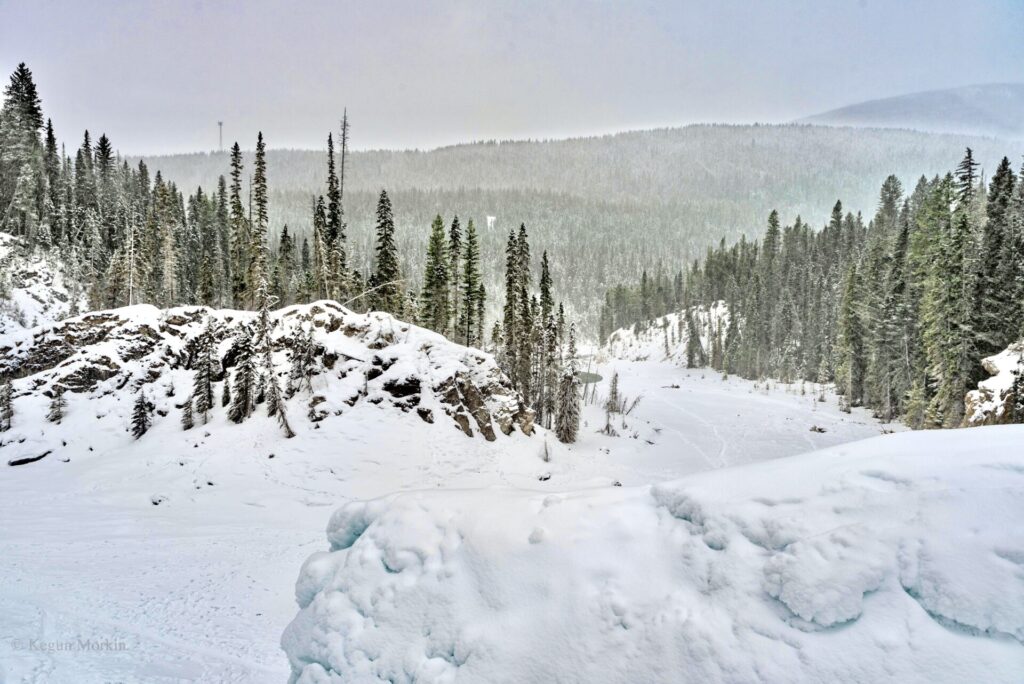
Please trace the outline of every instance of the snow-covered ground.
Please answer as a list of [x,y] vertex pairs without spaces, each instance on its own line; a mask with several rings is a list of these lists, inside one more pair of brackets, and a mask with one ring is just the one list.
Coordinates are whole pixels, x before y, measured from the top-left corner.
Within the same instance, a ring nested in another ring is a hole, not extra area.
[[[293,590],[298,570],[309,555],[324,548],[323,529],[333,510],[348,501],[372,499],[395,492],[479,489],[501,498],[602,490],[617,481],[628,487],[673,479],[695,472],[784,456],[879,434],[884,428],[862,413],[841,414],[833,397],[819,404],[810,389],[765,387],[657,362],[617,362],[597,369],[606,377],[596,393],[600,403],[613,368],[619,370],[622,394],[642,397],[630,416],[616,422],[617,438],[597,433],[605,418],[598,405],[586,406],[580,442],[567,448],[542,430],[530,438],[518,432],[492,442],[464,436],[450,421],[430,424],[390,406],[361,402],[316,430],[297,409],[289,415],[299,436],[286,441],[275,423],[260,414],[241,426],[229,425],[216,413],[212,425],[183,433],[173,412],[136,443],[120,429],[95,429],[106,424],[73,398],[69,411],[90,418],[78,424],[68,462],[52,456],[28,465],[0,468],[0,664],[9,682],[284,682],[290,670],[279,646],[281,633],[296,614]],[[78,639],[100,643],[96,649],[81,648]],[[546,441],[551,461],[542,460]]]
[[345,506],[335,514],[327,531],[331,549],[308,559],[295,590],[302,609],[282,639],[300,684],[359,682],[1024,682],[1024,526],[1024,425],[955,431],[890,435],[780,460],[709,472],[654,486],[597,489],[557,494],[502,490],[407,494]]

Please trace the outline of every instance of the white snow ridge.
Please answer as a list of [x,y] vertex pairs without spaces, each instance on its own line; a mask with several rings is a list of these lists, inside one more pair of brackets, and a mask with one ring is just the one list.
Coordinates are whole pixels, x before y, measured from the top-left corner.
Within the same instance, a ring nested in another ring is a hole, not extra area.
[[327,528],[331,549],[308,558],[295,589],[300,611],[282,638],[296,683],[397,682],[1024,682],[1024,525],[1024,425],[891,435],[784,459],[698,474],[667,484],[549,494],[507,490],[409,493],[343,506]]

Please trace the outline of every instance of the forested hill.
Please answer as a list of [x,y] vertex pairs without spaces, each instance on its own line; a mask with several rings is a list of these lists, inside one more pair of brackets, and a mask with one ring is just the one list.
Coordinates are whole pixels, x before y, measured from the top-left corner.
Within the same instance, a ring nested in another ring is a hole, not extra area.
[[803,121],[820,124],[865,127],[904,128],[941,133],[960,133],[1018,139],[1024,138],[1024,82],[974,85],[914,93],[856,103],[809,117]]
[[[387,187],[394,206],[397,240],[407,272],[422,273],[424,248],[434,214],[457,208],[462,219],[475,218],[480,232],[483,271],[501,274],[507,230],[525,221],[536,249],[562,255],[554,266],[557,295],[571,306],[589,332],[595,332],[600,298],[608,285],[639,276],[642,270],[660,262],[670,272],[720,240],[761,235],[767,214],[774,208],[790,220],[798,214],[816,227],[828,220],[828,209],[839,197],[850,210],[874,213],[879,183],[892,173],[911,186],[918,177],[945,171],[970,145],[984,170],[993,169],[1003,154],[1020,155],[1024,145],[960,136],[943,136],[899,130],[855,130],[803,125],[766,126],[698,125],[557,141],[471,143],[425,151],[368,151],[351,153],[345,165],[344,200],[353,265],[366,270],[372,249],[372,229],[378,192]],[[305,235],[311,224],[311,197],[325,192],[326,151],[270,150],[267,154],[272,237],[286,222],[294,234]],[[147,164],[186,191],[215,188],[218,176],[229,172],[227,152],[146,157]],[[489,291],[498,291],[499,282],[487,282]]]

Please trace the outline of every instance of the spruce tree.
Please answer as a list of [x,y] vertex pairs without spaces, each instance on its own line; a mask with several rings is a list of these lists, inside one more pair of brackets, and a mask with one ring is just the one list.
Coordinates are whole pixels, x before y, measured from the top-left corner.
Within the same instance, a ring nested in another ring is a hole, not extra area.
[[[449,232],[448,247],[446,257],[446,266],[449,277],[448,307],[450,320],[453,326],[460,320],[462,303],[460,295],[459,278],[462,254],[462,232],[457,214],[453,219]],[[458,340],[457,330],[454,336]]]
[[11,430],[14,413],[13,400],[13,389],[11,379],[6,374],[0,382],[0,432]]
[[559,401],[556,425],[556,434],[559,440],[564,443],[576,442],[579,426],[581,402],[576,354],[575,337],[575,323],[569,327],[567,356],[559,386]]
[[195,401],[195,409],[200,415],[204,424],[208,422],[208,415],[214,404],[213,385],[212,381],[214,360],[214,344],[212,326],[212,319],[208,318],[205,329],[200,337],[196,357],[196,370],[194,378],[192,395]]
[[66,413],[67,401],[64,395],[64,387],[60,385],[55,385],[53,391],[53,395],[50,402],[47,418],[50,422],[59,423],[62,421]]
[[257,382],[251,343],[251,334],[243,327],[235,340],[236,364],[233,387],[231,389],[231,404],[228,411],[228,417],[232,422],[240,423],[250,416],[255,408],[257,388]]
[[189,396],[183,406],[181,420],[183,430],[191,430],[194,426],[193,403],[193,396]]
[[230,151],[230,234],[232,289],[233,304],[235,308],[245,308],[249,295],[249,269],[251,242],[249,223],[244,210],[241,197],[242,157],[239,145],[236,141]]
[[312,391],[311,379],[314,372],[314,345],[312,329],[312,324],[308,329],[304,326],[296,326],[291,343],[291,363],[286,396],[291,396],[303,390]]
[[151,407],[145,395],[144,389],[140,387],[133,407],[132,418],[132,434],[135,439],[139,439],[147,432],[151,425]]
[[[252,184],[252,191],[254,207],[254,212],[251,218],[252,229],[250,253],[249,284],[257,284],[268,277],[268,226],[269,222],[265,143],[261,132],[258,132],[257,142],[254,160],[254,174]],[[254,299],[250,302],[250,306],[256,303]],[[254,297],[256,293],[252,291]]]
[[[459,287],[461,299],[457,324],[458,332],[455,339],[468,346],[483,347],[483,342],[480,335],[482,324],[481,316],[483,305],[483,286],[481,278],[479,261],[480,257],[478,239],[473,220],[467,222],[465,249],[462,260],[462,272]],[[458,273],[453,271],[453,279],[458,280]]]
[[449,273],[448,267],[449,257],[446,247],[443,219],[438,214],[433,221],[427,251],[423,288],[421,292],[419,317],[422,325],[443,335],[448,331],[450,308]]
[[373,290],[371,298],[374,309],[392,314],[401,318],[404,313],[404,290],[399,268],[397,249],[394,236],[395,231],[391,203],[386,191],[382,189],[377,206],[375,269],[370,283]]

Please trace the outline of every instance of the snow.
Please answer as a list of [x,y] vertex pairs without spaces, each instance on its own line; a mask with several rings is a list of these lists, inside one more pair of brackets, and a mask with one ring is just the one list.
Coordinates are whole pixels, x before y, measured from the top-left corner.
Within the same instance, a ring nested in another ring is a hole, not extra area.
[[978,382],[978,389],[969,392],[966,400],[967,410],[966,422],[970,425],[986,424],[1002,422],[1009,418],[1007,414],[1007,396],[1012,390],[1014,379],[1014,372],[1021,368],[1024,357],[1024,339],[1011,345],[1001,352],[983,360],[982,364],[991,377]]
[[[3,564],[0,598],[0,661],[10,681],[130,682],[284,682],[290,669],[279,647],[282,632],[295,615],[294,579],[308,557],[324,550],[323,528],[333,508],[400,492],[442,491],[455,496],[549,493],[557,499],[619,489],[608,485],[640,486],[714,468],[772,458],[879,434],[884,428],[864,413],[842,414],[833,395],[823,404],[793,388],[760,386],[661,363],[619,361],[596,369],[604,376],[595,401],[584,408],[580,442],[563,446],[543,429],[530,438],[516,431],[493,442],[465,436],[444,419],[429,424],[395,407],[363,401],[323,420],[316,430],[299,405],[289,407],[296,438],[284,439],[277,425],[260,412],[241,426],[229,424],[218,406],[209,424],[183,432],[165,389],[174,383],[179,400],[189,386],[189,373],[164,366],[151,400],[169,412],[137,443],[126,431],[132,397],[112,393],[68,394],[67,419],[59,426],[42,422],[45,399],[18,396],[14,430],[4,434],[3,456],[36,454],[29,441],[56,447],[56,452],[33,464],[0,468],[0,558]],[[605,418],[600,408],[613,368],[619,370],[622,394],[642,397],[616,438],[597,433]],[[116,639],[125,651],[28,651],[25,639],[64,640],[76,638]],[[327,374],[314,379],[314,392],[341,396],[345,381]],[[522,537],[548,549],[556,529],[534,523]],[[131,320],[156,327],[168,316],[142,307]],[[121,338],[99,342],[120,362]],[[418,353],[405,361],[420,368],[433,367]],[[387,561],[397,568],[414,560],[398,553]],[[35,380],[25,377],[14,382],[19,395]],[[345,525],[352,535],[370,519]],[[340,526],[330,543],[345,545]],[[826,433],[810,432],[812,423],[826,426]],[[179,329],[202,329],[198,320]],[[541,460],[546,441],[551,461]],[[505,521],[490,519],[496,531]]]
[[300,611],[281,640],[300,684],[352,681],[428,682],[623,681],[665,682],[696,681],[1019,682],[1024,676],[1024,528],[1008,523],[1024,517],[1024,426],[1003,426],[953,432],[889,435],[794,457],[699,474],[662,485],[556,493],[504,489],[408,493],[342,507],[328,525],[329,551],[310,556],[296,586]]
[[[61,320],[74,308],[75,303],[65,281],[63,271],[58,267],[55,253],[39,251],[27,257],[19,253],[18,242],[14,236],[0,232],[0,336],[36,326]],[[86,310],[87,301],[83,294],[78,294],[77,310]]]
[[[611,358],[630,360],[668,360],[680,365],[685,365],[688,334],[686,318],[679,313],[670,313],[656,319],[649,325],[638,328],[621,328],[611,333],[603,349],[603,353]],[[710,356],[713,329],[721,331],[723,343],[729,320],[728,308],[723,300],[708,307],[696,306],[691,308],[704,351]]]
[[[495,391],[487,406],[492,415],[514,409],[493,376],[493,358],[382,314],[358,315],[321,303],[277,312],[278,371],[288,368],[284,340],[302,320],[320,320],[314,338],[337,362],[312,379],[323,417],[308,417],[308,391],[288,400],[292,440],[261,410],[241,426],[229,423],[218,405],[208,423],[183,432],[177,407],[190,388],[192,374],[180,365],[208,316],[229,330],[253,319],[249,312],[131,307],[0,335],[1,363],[22,368],[49,348],[62,357],[15,380],[15,428],[1,436],[3,462],[52,452],[35,463],[0,469],[0,682],[285,682],[295,668],[306,682],[331,681],[329,671],[346,668],[334,681],[374,681],[382,672],[398,681],[800,681],[831,673],[846,681],[914,681],[915,668],[937,680],[1021,680],[1021,531],[990,521],[1019,519],[1023,473],[1020,428],[986,428],[956,433],[881,435],[900,427],[880,424],[863,411],[840,412],[835,395],[807,386],[754,383],[656,360],[595,359],[593,369],[604,378],[588,396],[578,443],[562,446],[548,431],[497,433],[495,441],[463,435],[432,388],[458,374]],[[108,361],[116,371],[86,391],[66,393],[68,412],[60,426],[45,422],[46,389]],[[151,430],[137,442],[127,432],[133,387],[144,380],[158,412]],[[609,378],[618,370],[622,395],[640,402],[612,424],[618,436],[600,433]],[[420,406],[434,408],[435,422],[427,423],[384,390],[386,381],[421,378]],[[102,339],[81,338],[67,351],[53,339],[103,331]]]

